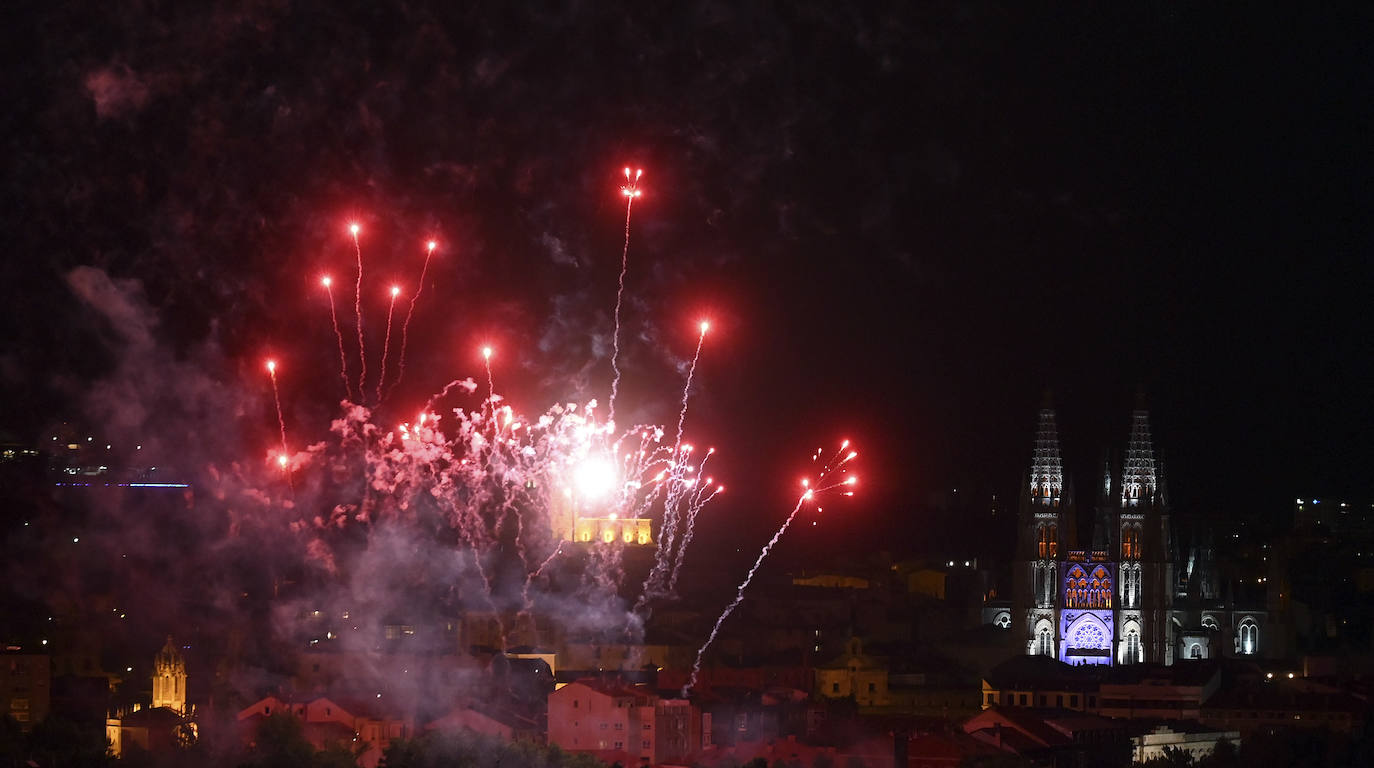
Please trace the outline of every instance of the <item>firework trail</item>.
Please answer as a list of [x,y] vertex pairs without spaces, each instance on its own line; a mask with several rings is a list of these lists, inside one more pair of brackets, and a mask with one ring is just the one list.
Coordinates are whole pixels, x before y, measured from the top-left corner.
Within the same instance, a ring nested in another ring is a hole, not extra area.
[[608,406],[608,420],[614,422],[615,406],[621,374],[618,364],[620,329],[620,315],[628,265],[628,249],[630,234],[631,211],[634,200],[642,194],[637,185],[642,173],[642,169],[636,171],[632,180],[630,169],[626,166],[624,173],[627,183],[621,187],[621,191],[627,202],[626,209],[625,230],[621,269],[619,275],[617,296],[614,314],[613,353],[611,361],[613,376]]
[[687,413],[692,382],[706,334],[709,329],[709,322],[703,321],[699,325],[700,330],[698,342],[686,379],[683,391],[682,402],[677,428],[677,440],[680,441]]
[[280,458],[284,461],[288,455],[287,439],[283,413],[280,400],[275,372],[276,364],[274,360],[267,360],[266,367],[269,373],[273,391],[275,407],[279,425],[282,453]]
[[495,407],[494,380],[490,361],[494,350],[489,346],[485,346],[482,351],[489,387],[487,402],[491,408],[494,415]]
[[358,397],[361,402],[365,397],[366,362],[361,307],[362,258],[358,236],[360,229],[359,224],[353,223],[349,228],[355,247],[357,262],[357,275],[355,287],[355,312],[360,360],[360,372]]
[[352,399],[352,393],[351,384],[347,375],[345,350],[336,310],[334,298],[332,291],[332,279],[328,276],[323,276],[321,282],[327,292],[329,300],[332,325],[337,341],[340,360],[340,375],[345,387],[346,398]]
[[383,353],[381,360],[378,384],[376,390],[377,403],[380,403],[382,398],[382,390],[385,382],[386,366],[389,350],[395,301],[400,291],[399,286],[393,285],[390,290],[391,299],[388,311]]
[[[712,479],[708,477],[696,485],[696,489],[687,502],[684,531],[668,581],[666,589],[670,595],[675,591],[678,576],[693,536],[696,518],[701,509],[717,495],[725,491],[724,485],[717,485],[712,488]],[[707,460],[715,452],[712,447],[697,469],[699,475]]]
[[418,284],[417,290],[412,296],[407,313],[403,322],[402,337],[398,365],[398,374],[392,385],[392,388],[400,384],[404,376],[406,355],[408,340],[408,329],[418,298],[422,292],[429,262],[437,245],[437,241],[430,240],[427,244],[426,254]]
[[[745,591],[768,555],[784,534],[806,502],[812,499],[818,494],[840,486],[853,486],[858,480],[851,476],[837,483],[819,488],[813,486],[810,480],[803,480],[802,484],[805,489],[799,497],[793,509],[783,524],[764,547],[743,581],[739,585],[735,599],[730,603],[716,621],[707,639],[698,651],[689,680],[681,690],[681,697],[685,699],[695,684],[699,673],[704,654],[716,638],[721,627],[730,614],[742,603]],[[819,485],[832,472],[837,470],[857,455],[854,451],[840,457],[838,453],[835,459],[822,469],[815,485]],[[843,452],[849,444],[846,439],[839,450]],[[818,457],[813,456],[813,461]]]
[[[699,338],[684,386],[681,406],[674,443],[663,484],[663,517],[655,560],[636,606],[637,611],[653,596],[671,593],[670,582],[674,582],[686,545],[690,540],[696,512],[699,508],[694,502],[687,505],[686,512],[687,530],[683,531],[683,541],[678,545],[679,529],[684,518],[683,501],[690,498],[700,502],[705,486],[698,487],[697,479],[686,477],[694,472],[699,473],[701,467],[692,465],[688,460],[693,446],[682,444],[681,440],[689,403],[691,386],[709,324],[704,321],[699,324]],[[712,448],[707,454],[707,459],[713,452]]]

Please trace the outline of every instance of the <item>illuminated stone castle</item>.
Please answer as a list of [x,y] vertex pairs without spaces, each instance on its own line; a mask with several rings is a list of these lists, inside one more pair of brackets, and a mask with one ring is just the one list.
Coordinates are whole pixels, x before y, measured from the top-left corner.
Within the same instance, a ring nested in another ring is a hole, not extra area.
[[1031,467],[1019,508],[1011,616],[995,622],[1019,634],[1027,654],[1051,656],[1073,665],[1110,665],[1148,662],[1171,664],[1177,659],[1260,654],[1260,628],[1269,620],[1265,609],[1240,609],[1217,591],[1213,562],[1193,551],[1185,558],[1179,558],[1161,472],[1157,467],[1147,411],[1141,405],[1133,413],[1123,464],[1115,479],[1109,462],[1104,467],[1094,506],[1091,542],[1085,548],[1078,543],[1078,512],[1071,483],[1066,485],[1054,410],[1047,405],[1040,412]]
[[550,518],[554,537],[562,541],[586,543],[596,542],[607,543],[619,542],[636,546],[653,544],[651,519],[643,518],[623,518],[614,513],[603,513],[604,506],[597,501],[605,497],[606,492],[592,492],[587,483],[556,482],[550,493]]

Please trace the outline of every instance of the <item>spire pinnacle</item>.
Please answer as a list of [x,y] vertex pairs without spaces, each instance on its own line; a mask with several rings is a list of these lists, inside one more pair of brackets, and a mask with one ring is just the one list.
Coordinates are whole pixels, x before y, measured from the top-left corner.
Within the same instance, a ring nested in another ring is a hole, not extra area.
[[1057,505],[1063,493],[1063,470],[1054,411],[1049,406],[1040,410],[1030,478],[1030,496],[1035,502],[1045,505]]
[[1139,408],[1133,412],[1131,430],[1127,448],[1121,485],[1121,507],[1135,507],[1141,504],[1142,499],[1153,499],[1159,489],[1147,409]]
[[1102,503],[1106,503],[1111,497],[1112,479],[1110,459],[1104,457],[1103,464],[1102,495]]

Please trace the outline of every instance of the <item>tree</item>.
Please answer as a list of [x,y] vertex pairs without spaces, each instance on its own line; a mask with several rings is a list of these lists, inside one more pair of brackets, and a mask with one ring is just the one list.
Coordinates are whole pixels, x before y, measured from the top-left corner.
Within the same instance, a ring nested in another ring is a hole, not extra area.
[[1194,764],[1194,757],[1191,752],[1175,746],[1165,746],[1160,755],[1138,764],[1151,768],[1192,768]]
[[1227,739],[1221,739],[1216,744],[1212,752],[1197,762],[1198,768],[1237,768],[1241,765],[1238,748]]

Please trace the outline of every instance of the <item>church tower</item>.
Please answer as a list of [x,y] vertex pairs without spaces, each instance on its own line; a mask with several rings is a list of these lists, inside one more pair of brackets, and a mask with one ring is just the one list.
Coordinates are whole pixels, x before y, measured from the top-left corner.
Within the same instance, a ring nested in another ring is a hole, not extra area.
[[1146,662],[1173,664],[1174,650],[1170,617],[1175,587],[1173,569],[1174,546],[1165,496],[1154,454],[1148,414],[1142,401],[1134,411],[1122,473],[1115,529],[1117,550],[1114,554],[1118,563],[1117,662],[1125,664]]
[[186,685],[187,677],[184,660],[169,635],[165,645],[154,657],[152,708],[164,707],[180,713],[186,713]]
[[1040,411],[1030,473],[1018,508],[1018,541],[1014,571],[1014,626],[1019,626],[1027,654],[1058,657],[1062,639],[1059,635],[1056,609],[1060,607],[1060,559],[1076,545],[1076,521],[1071,490],[1066,492],[1055,413],[1047,399]]

